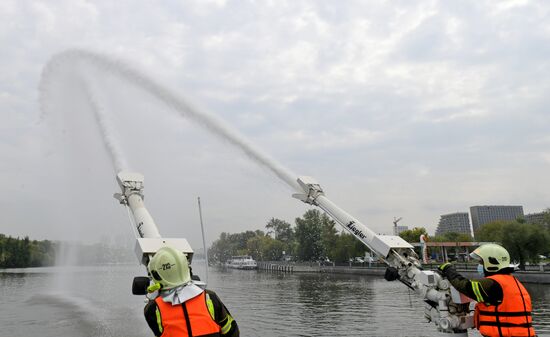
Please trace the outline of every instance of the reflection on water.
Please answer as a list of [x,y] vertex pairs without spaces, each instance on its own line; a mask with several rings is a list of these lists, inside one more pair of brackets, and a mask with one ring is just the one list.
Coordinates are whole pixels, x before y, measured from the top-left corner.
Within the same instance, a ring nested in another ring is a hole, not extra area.
[[[346,278],[336,278],[332,275],[326,274],[296,275],[299,283],[298,292],[300,300],[306,309],[302,314],[301,324],[309,326],[308,331],[313,335],[321,335],[329,331],[333,332],[332,336],[342,336],[365,335],[363,332],[365,320],[369,319],[360,313],[373,313],[372,300],[364,301],[360,299],[371,299],[375,297],[370,279],[363,279],[358,282],[353,282]],[[377,330],[374,324],[368,324],[373,326],[368,328],[370,332],[376,334]],[[310,317],[316,317],[316,323],[311,325]]]
[[[264,272],[229,270],[210,270],[208,287],[217,292],[237,320],[243,337],[316,336],[442,336],[436,332],[433,324],[427,323],[423,317],[423,303],[401,283],[387,282],[379,277],[324,274],[275,274]],[[130,336],[143,337],[152,335],[143,318],[143,298],[131,295],[131,281],[134,275],[144,275],[144,268],[137,266],[108,266],[58,269],[44,268],[0,272],[0,294],[2,298],[0,309],[1,336],[39,336],[43,337],[76,336]],[[535,327],[540,336],[550,336],[550,286],[526,284],[533,299]],[[193,270],[199,275],[203,274],[199,263]],[[471,330],[470,336],[480,336],[477,332]]]
[[535,326],[537,334],[541,335],[550,335],[550,284],[544,285],[528,284],[524,284],[528,291],[532,299],[533,311],[533,321],[535,322]]

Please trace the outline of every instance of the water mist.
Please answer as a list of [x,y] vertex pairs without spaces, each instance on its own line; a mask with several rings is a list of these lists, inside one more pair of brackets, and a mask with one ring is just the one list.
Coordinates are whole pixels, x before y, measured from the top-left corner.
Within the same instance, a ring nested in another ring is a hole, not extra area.
[[[79,119],[86,118],[87,122],[77,123],[81,127],[89,128],[86,132],[96,132],[97,144],[101,143],[107,154],[115,174],[130,167],[112,118],[116,112],[108,103],[109,93],[101,86],[106,77],[113,77],[130,87],[135,87],[149,94],[170,110],[176,112],[180,118],[191,120],[221,139],[237,148],[250,159],[273,174],[293,190],[300,190],[294,174],[261,151],[241,135],[215,116],[190,104],[182,97],[143,73],[117,60],[85,50],[71,50],[56,55],[48,62],[43,71],[40,84],[40,100],[43,120],[62,120],[63,128],[71,128],[75,125],[64,125],[64,119],[70,117]],[[79,262],[74,259],[79,254],[74,245],[62,244],[58,260],[58,268],[63,269],[68,264],[73,266]],[[54,289],[56,291],[65,291],[74,284],[69,273],[71,268],[59,273]],[[72,115],[74,110],[65,108],[67,100],[76,99],[76,104],[72,102],[79,112],[88,116]],[[81,130],[70,130],[72,137],[78,137]],[[71,92],[77,94],[75,98],[71,97]],[[71,166],[71,158],[66,158]],[[74,302],[80,301],[75,297]]]
[[101,70],[124,81],[130,85],[138,87],[155,97],[166,106],[178,112],[181,117],[191,119],[215,135],[236,147],[256,163],[272,172],[277,177],[294,190],[300,191],[296,181],[297,176],[260,150],[239,133],[215,116],[208,112],[194,107],[182,97],[145,74],[121,62],[100,54],[84,50],[70,50],[56,55],[49,61],[44,70],[41,81],[41,101],[44,113],[48,115],[48,107],[52,106],[48,92],[48,85],[61,79],[60,74],[65,73],[68,69],[73,72],[73,75],[83,79],[89,99],[103,134],[103,140],[109,151],[115,167],[123,165],[122,153],[116,142],[116,138],[111,137],[113,131],[107,121],[107,114],[102,108],[98,100],[98,91],[94,84],[98,73],[93,70]]

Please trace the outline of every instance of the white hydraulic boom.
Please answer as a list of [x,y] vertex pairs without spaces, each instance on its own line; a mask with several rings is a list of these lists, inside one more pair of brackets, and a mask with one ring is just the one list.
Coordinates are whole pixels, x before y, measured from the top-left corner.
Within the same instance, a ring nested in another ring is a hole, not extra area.
[[327,198],[319,184],[313,178],[301,176],[297,180],[304,193],[293,194],[294,197],[308,204],[317,206],[327,213],[337,222],[375,253],[387,264],[386,279],[390,280],[397,279],[416,292],[425,302],[425,317],[436,325],[439,331],[467,336],[467,329],[473,327],[473,319],[469,309],[469,299],[461,295],[451,286],[449,282],[434,271],[423,270],[412,245],[398,236],[378,235]]
[[155,254],[157,250],[163,246],[168,245],[183,252],[187,257],[190,264],[193,256],[193,250],[185,238],[162,238],[153,219],[147,210],[143,201],[144,197],[143,191],[144,187],[144,176],[138,173],[122,171],[117,174],[117,181],[121,189],[121,193],[115,193],[114,196],[120,203],[128,207],[131,213],[138,235],[135,248],[135,252],[139,260],[143,265],[147,266],[150,257]]

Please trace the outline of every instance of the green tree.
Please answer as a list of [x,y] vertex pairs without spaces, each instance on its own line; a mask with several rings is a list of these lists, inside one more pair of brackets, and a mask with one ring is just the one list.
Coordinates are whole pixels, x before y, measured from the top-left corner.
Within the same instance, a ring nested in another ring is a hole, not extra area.
[[337,229],[335,227],[336,222],[331,219],[324,213],[323,213],[320,220],[321,222],[321,244],[323,249],[323,253],[324,257],[328,257],[332,261],[334,261],[336,254],[336,250],[338,235]]
[[427,235],[427,232],[425,228],[421,227],[416,227],[411,230],[406,230],[399,233],[399,236],[408,242],[419,242],[420,240],[420,236],[423,235]]
[[519,262],[520,269],[524,269],[525,262],[530,261],[535,263],[539,261],[539,255],[547,251],[550,243],[550,236],[546,230],[539,224],[530,224],[524,223],[512,222],[505,225],[505,230],[502,241],[502,245],[507,249],[510,254],[512,260]]
[[543,222],[546,227],[546,229],[550,230],[550,208],[547,208],[544,212],[543,218],[544,218]]
[[250,238],[247,243],[247,254],[245,255],[250,255],[253,259],[258,260],[263,260],[263,245],[264,243],[262,241],[268,238],[271,239],[269,236],[265,237],[255,236],[257,237]]
[[234,249],[234,244],[230,240],[230,234],[228,233],[222,232],[219,239],[213,242],[212,246],[208,249],[209,262],[220,263],[224,263],[232,257]]
[[506,221],[495,221],[493,222],[487,223],[481,226],[475,233],[475,237],[477,241],[484,242],[502,242],[506,225],[510,222]]
[[254,259],[262,261],[276,261],[281,260],[283,255],[284,245],[281,241],[274,239],[269,236],[257,236],[248,240],[247,248],[248,247],[249,256],[250,254]]
[[538,224],[523,223],[516,221],[497,221],[485,224],[476,232],[476,238],[480,241],[501,243],[503,247],[507,249],[511,256],[511,260],[519,263],[520,269],[524,269],[526,261],[538,262],[540,255],[549,251],[550,239],[550,234],[542,225]]
[[305,212],[302,218],[296,218],[296,228],[295,233],[297,245],[297,255],[300,260],[307,261],[314,261],[318,260],[322,257],[323,251],[321,240],[321,231],[322,229],[321,222],[322,224],[320,210],[312,209]]
[[242,255],[246,254],[248,240],[257,236],[265,236],[264,232],[259,230],[253,231],[248,230],[241,233],[231,234],[229,238],[230,241],[234,246],[233,252],[236,253],[233,255]]
[[58,244],[48,240],[38,241],[36,245],[37,245],[37,249],[36,255],[32,258],[35,263],[33,266],[50,266],[55,264],[55,260],[56,258],[55,253],[57,249]]
[[28,236],[25,236],[23,240],[19,240],[18,251],[19,265],[25,267],[26,267],[30,266],[31,258],[31,245],[30,240]]
[[232,256],[241,255],[250,255],[254,258],[260,260],[280,260],[284,249],[284,244],[280,241],[272,238],[260,230],[229,234],[224,232],[220,234],[220,238],[213,242],[212,246],[208,249],[210,263],[226,263]]
[[14,268],[18,267],[19,260],[18,262],[17,257],[17,240],[13,238],[9,235],[7,239],[5,242],[5,252],[6,250],[5,267],[8,268]]
[[472,239],[471,235],[463,233],[453,232],[447,232],[432,238],[431,241],[438,242],[470,242],[473,240]]
[[292,254],[294,246],[294,231],[290,223],[280,219],[273,218],[268,221],[266,228],[268,234],[273,234],[275,239],[279,241],[283,244],[283,250],[287,254]]
[[293,238],[293,230],[291,224],[283,220],[275,218],[271,218],[268,222],[265,227],[268,231],[268,234],[274,233],[274,238],[280,241],[285,243],[289,243]]
[[360,256],[364,256],[367,249],[365,245],[351,234],[343,232],[337,237],[336,244],[334,250],[334,262],[347,262],[352,258]]
[[3,234],[0,234],[0,268],[14,268],[35,267],[53,265],[55,258],[55,246],[49,241],[31,241],[27,235],[23,239],[17,238],[7,237]]

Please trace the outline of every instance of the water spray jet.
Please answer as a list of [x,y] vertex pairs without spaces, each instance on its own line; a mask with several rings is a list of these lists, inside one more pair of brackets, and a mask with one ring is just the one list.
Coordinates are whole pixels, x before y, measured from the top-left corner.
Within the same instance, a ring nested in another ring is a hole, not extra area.
[[[108,73],[126,81],[155,97],[167,107],[177,112],[181,117],[190,119],[202,126],[216,136],[236,147],[249,158],[261,166],[267,169],[293,190],[299,191],[300,187],[296,182],[296,175],[266,154],[261,151],[244,137],[214,115],[191,104],[180,95],[162,85],[149,76],[117,60],[92,52],[84,50],[69,50],[56,55],[48,62],[43,72],[41,82],[41,100],[44,107],[49,106],[48,97],[48,83],[55,81],[55,77],[68,68],[85,77],[93,77],[91,69],[106,71]],[[106,119],[102,114],[100,109],[94,109],[100,123]],[[114,146],[111,153],[120,153]],[[93,98],[93,89],[91,93]],[[103,130],[109,131],[109,128]]]
[[[426,302],[425,317],[435,323],[440,332],[467,336],[467,329],[472,326],[472,317],[469,310],[469,303],[457,297],[448,281],[432,271],[424,271],[411,245],[399,237],[378,235],[327,198],[319,184],[310,177],[298,177],[259,150],[238,133],[234,131],[215,117],[190,105],[186,100],[142,73],[128,66],[101,55],[81,50],[72,50],[55,56],[48,64],[43,75],[41,88],[45,89],[60,67],[71,66],[80,71],[83,65],[106,71],[139,87],[158,99],[168,107],[175,110],[183,117],[190,118],[221,138],[237,147],[250,158],[263,167],[267,168],[296,192],[293,196],[306,203],[319,207],[333,218],[349,232],[378,255],[388,266],[387,280],[397,279],[416,292]],[[184,252],[191,260],[193,252],[188,242],[184,239],[172,239],[162,238],[151,216],[143,204],[143,178],[141,174],[122,171],[117,174],[117,180],[122,191],[114,195],[120,203],[128,207],[138,234],[135,251],[141,263],[146,265],[152,255],[162,246],[168,244]],[[100,105],[96,103],[97,97],[93,82],[85,82],[88,96],[94,111],[96,120],[103,133],[103,139],[116,168],[124,166],[118,145],[109,138],[111,131],[105,115]],[[47,95],[43,95],[43,101],[47,107]]]

